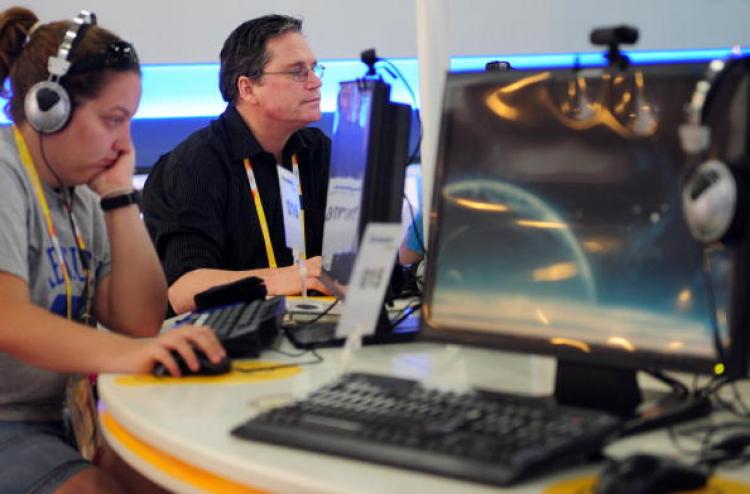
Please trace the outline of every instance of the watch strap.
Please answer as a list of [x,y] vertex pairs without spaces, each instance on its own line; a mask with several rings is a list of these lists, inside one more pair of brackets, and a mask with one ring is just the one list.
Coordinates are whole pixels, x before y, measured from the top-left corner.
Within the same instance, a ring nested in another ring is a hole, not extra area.
[[140,207],[140,197],[138,191],[134,191],[109,197],[101,198],[100,205],[103,211],[107,211],[131,205],[132,204],[136,204]]

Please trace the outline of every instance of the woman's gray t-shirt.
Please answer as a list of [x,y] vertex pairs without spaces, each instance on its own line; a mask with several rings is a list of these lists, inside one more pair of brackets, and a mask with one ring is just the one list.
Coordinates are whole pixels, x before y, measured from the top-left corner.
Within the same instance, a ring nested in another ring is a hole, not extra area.
[[[27,282],[32,303],[62,317],[66,317],[66,301],[65,284],[58,258],[50,241],[45,220],[34,189],[20,158],[11,127],[0,127],[0,271],[16,276]],[[0,346],[0,420],[58,420],[61,416],[67,374],[49,371],[29,365],[2,351]],[[103,214],[99,206],[98,196],[86,186],[77,186],[73,193],[73,215],[87,247],[86,258],[93,256],[94,286],[110,273],[111,261],[109,244]],[[44,185],[44,190],[66,263],[71,273],[73,304],[73,314],[78,314],[85,285],[85,278],[73,232],[65,209],[61,192]],[[1,328],[0,330],[23,331],[23,328]],[[64,339],[67,335],[61,334],[59,338]],[[0,325],[4,319],[0,314]]]

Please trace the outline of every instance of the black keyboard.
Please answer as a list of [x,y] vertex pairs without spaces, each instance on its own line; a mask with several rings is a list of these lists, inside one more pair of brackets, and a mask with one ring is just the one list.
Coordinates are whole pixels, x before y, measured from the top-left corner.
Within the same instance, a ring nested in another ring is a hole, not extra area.
[[590,460],[619,429],[619,420],[603,412],[558,405],[547,399],[478,390],[458,393],[426,388],[416,381],[368,374],[352,373],[343,375],[335,382],[319,389],[303,400],[265,412],[234,429],[231,433],[242,438],[337,455],[495,485],[506,485],[547,470]]
[[279,296],[274,298],[255,300],[249,303],[237,303],[205,309],[191,314],[179,322],[205,325],[211,327],[231,358],[252,357],[257,357],[260,351],[271,343],[278,333],[285,309],[284,298]]

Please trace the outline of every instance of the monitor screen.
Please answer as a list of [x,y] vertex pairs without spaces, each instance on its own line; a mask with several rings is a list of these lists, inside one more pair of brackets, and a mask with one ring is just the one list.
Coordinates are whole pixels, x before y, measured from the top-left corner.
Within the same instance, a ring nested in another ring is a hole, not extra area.
[[705,64],[634,66],[622,74],[605,69],[558,69],[542,72],[513,71],[504,73],[450,74],[447,80],[437,164],[423,321],[427,337],[551,355],[575,361],[596,362],[633,368],[656,367],[710,372],[717,361],[715,334],[726,346],[738,335],[729,336],[728,308],[733,257],[719,247],[704,256],[701,247],[689,234],[681,213],[681,174],[686,160],[678,139],[678,128],[684,120],[684,107],[705,71]]
[[411,113],[409,106],[389,102],[389,86],[380,80],[362,79],[340,83],[332,136],[332,148],[322,251],[323,263],[323,282],[338,296],[343,296],[350,278],[360,239],[368,222],[401,222],[401,214]]

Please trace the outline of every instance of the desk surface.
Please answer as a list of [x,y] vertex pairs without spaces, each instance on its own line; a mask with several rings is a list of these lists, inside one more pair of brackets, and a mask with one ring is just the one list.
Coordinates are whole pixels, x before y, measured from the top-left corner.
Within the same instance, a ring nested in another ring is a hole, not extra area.
[[[253,490],[281,492],[367,493],[372,492],[404,493],[427,492],[432,493],[544,492],[547,486],[595,474],[602,465],[585,466],[569,469],[529,481],[508,489],[500,489],[411,471],[238,439],[230,435],[229,431],[266,407],[304,397],[309,391],[336,378],[342,370],[339,348],[319,351],[324,359],[323,363],[301,367],[298,372],[287,369],[276,378],[261,379],[259,373],[223,378],[166,379],[160,382],[148,377],[105,375],[99,377],[99,390],[102,401],[104,431],[108,441],[126,460],[155,481],[176,492],[258,492]],[[422,380],[430,385],[459,390],[474,386],[531,394],[550,394],[553,381],[554,363],[551,359],[447,345],[419,343],[365,347],[357,351],[346,370],[381,373]],[[617,457],[641,451],[670,454],[676,452],[665,431],[660,431],[619,441],[609,446],[606,452]],[[292,358],[268,351],[261,360],[279,362],[312,360],[311,356]],[[149,446],[157,449],[156,457],[166,452],[174,461],[171,465],[147,460]],[[729,472],[725,478],[750,481],[750,468]],[[129,434],[143,443],[139,446],[126,439]],[[553,488],[547,492],[567,492]]]

